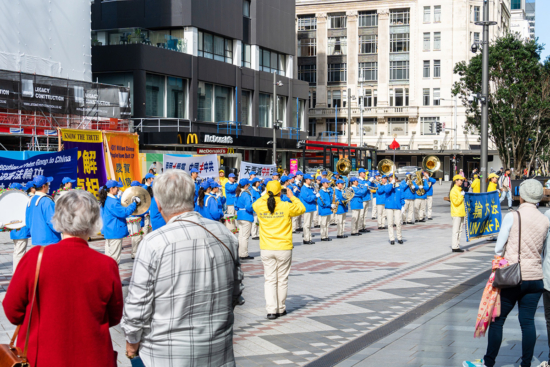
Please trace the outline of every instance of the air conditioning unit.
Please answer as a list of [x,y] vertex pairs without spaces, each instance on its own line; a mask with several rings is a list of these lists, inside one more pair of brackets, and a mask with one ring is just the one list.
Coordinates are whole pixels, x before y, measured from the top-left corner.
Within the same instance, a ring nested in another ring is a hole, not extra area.
[[433,150],[438,150],[439,142],[438,140],[434,140],[433,146]]

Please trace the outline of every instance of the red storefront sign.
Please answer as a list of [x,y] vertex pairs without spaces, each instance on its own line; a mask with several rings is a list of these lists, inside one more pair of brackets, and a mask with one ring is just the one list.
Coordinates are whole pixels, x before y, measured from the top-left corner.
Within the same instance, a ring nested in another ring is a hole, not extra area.
[[227,154],[228,150],[227,148],[197,148],[197,154]]
[[[308,140],[307,139],[306,144],[309,144],[324,145],[328,147],[332,146],[336,148],[337,147],[345,147],[348,145],[344,143],[331,142],[313,141]],[[323,148],[321,147],[316,147],[308,146],[306,145],[306,150],[323,150]],[[352,147],[357,146],[357,144],[351,144]]]

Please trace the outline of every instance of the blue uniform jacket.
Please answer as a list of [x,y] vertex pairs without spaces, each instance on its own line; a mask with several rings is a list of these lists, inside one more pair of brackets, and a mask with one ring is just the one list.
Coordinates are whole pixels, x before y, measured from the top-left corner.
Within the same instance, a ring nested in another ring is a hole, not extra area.
[[376,205],[385,205],[385,191],[383,187],[384,185],[380,183],[374,183],[374,187],[375,185],[377,188],[377,190],[375,194],[376,201]]
[[58,243],[61,239],[61,234],[56,231],[53,227],[52,220],[55,210],[55,202],[49,197],[42,197],[38,194],[32,198],[30,207],[27,207],[27,212],[31,207],[31,229],[30,229],[33,245],[48,245]]
[[205,194],[204,199],[204,206],[199,206],[198,199],[195,205],[195,211],[205,218],[210,219],[218,222],[223,215],[223,211],[221,209],[215,196],[210,194]]
[[365,180],[361,178],[359,178],[359,186],[365,189],[366,190],[362,198],[364,202],[366,202],[371,201],[372,197],[370,189],[367,188],[370,186],[374,186],[367,180]]
[[237,211],[237,220],[242,220],[246,221],[253,222],[254,220],[253,214],[254,212],[252,207],[253,201],[252,193],[246,191],[242,191],[240,196],[236,200],[235,208]]
[[238,184],[237,182],[232,183],[228,181],[225,185],[226,203],[228,205],[235,205],[235,194]]
[[429,184],[429,188],[427,192],[427,196],[433,196],[433,186],[436,182],[436,179],[432,177],[431,176],[428,180]]
[[414,200],[415,198],[415,194],[411,191],[410,187],[406,184],[406,181],[402,181],[402,194],[404,198],[404,200]]
[[195,185],[194,202],[196,202],[198,198],[200,187],[200,183],[199,185],[198,180],[195,180],[194,185]]
[[151,204],[149,211],[150,211],[150,216],[152,229],[153,231],[160,228],[165,225],[166,225],[166,223],[160,212],[159,212],[157,203],[155,199],[153,197]]
[[[30,230],[29,231],[30,226],[27,221],[27,213],[29,213],[29,209],[27,207],[26,212],[26,219],[25,217],[26,222],[26,226],[17,230],[14,230],[10,231],[10,239],[14,240],[27,239],[31,237]],[[31,200],[31,198],[29,198],[29,203]]]
[[331,208],[332,200],[332,195],[330,191],[330,190],[325,191],[321,188],[319,191],[320,196],[317,201],[318,207],[318,214],[321,216],[327,216],[332,214]]
[[250,190],[252,194],[253,203],[261,197],[261,191],[259,189],[257,190],[254,188],[253,188]]
[[346,205],[343,197],[343,193],[341,190],[337,189],[336,190],[336,199],[338,206],[337,213],[335,214],[340,214],[347,213],[348,211],[348,205]]
[[382,186],[385,194],[385,209],[400,210],[404,205],[404,197],[402,194],[402,186],[398,186],[394,188],[392,184],[389,184]]
[[300,198],[301,188],[296,184],[294,183],[289,185],[291,187],[294,194],[297,198]]
[[421,196],[419,195],[418,194],[419,186],[415,183],[417,182],[413,181],[413,185],[414,185],[416,191],[415,195],[415,199],[426,199],[427,197],[427,193],[428,189],[429,189],[427,180],[425,179],[423,179],[423,189],[425,190],[425,194]]
[[106,239],[120,239],[125,237],[129,234],[126,220],[135,210],[138,205],[134,202],[127,207],[123,207],[119,198],[115,198],[108,196],[103,207],[101,209],[101,214],[103,222],[103,227],[101,232]]
[[350,206],[351,210],[362,210],[363,208],[363,198],[365,194],[366,196],[366,188],[359,185],[356,186],[352,186],[353,191],[354,189],[355,194],[351,201],[350,202]]
[[313,189],[305,185],[303,185],[299,197],[300,200],[305,207],[306,209],[306,213],[314,212],[317,208],[317,198],[315,193]]

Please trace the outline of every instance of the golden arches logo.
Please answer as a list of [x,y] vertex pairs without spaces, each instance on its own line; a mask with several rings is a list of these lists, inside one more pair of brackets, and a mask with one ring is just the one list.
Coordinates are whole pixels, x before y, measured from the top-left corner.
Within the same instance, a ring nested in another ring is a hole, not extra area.
[[235,153],[234,148],[227,148],[227,154],[233,154]]
[[187,137],[186,143],[189,144],[198,144],[198,139],[197,134],[188,134]]

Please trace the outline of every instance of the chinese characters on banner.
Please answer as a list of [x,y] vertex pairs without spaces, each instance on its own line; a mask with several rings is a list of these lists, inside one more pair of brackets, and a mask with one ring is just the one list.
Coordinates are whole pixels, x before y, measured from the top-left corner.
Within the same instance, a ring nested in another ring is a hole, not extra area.
[[298,159],[290,159],[290,173],[295,175],[298,170]]
[[466,237],[468,242],[472,239],[474,239],[499,233],[502,220],[501,210],[498,191],[492,191],[494,192],[482,193],[466,193],[464,199],[466,215]]
[[218,177],[219,167],[217,155],[204,155],[200,156],[178,155],[171,155],[165,154],[163,158],[163,167],[165,171],[171,169],[180,169],[190,173],[191,169],[196,168],[199,172],[199,177],[204,178],[214,178]]
[[98,198],[99,189],[106,183],[107,179],[104,154],[103,137],[101,131],[76,130],[70,129],[61,129],[61,137],[64,149],[78,148],[78,163],[77,186],[92,193]]
[[141,164],[139,154],[139,143],[137,134],[119,133],[105,133],[105,137],[107,148],[107,157],[108,175],[109,179],[113,179],[122,183],[126,189],[130,186],[132,181],[136,180],[141,182]]
[[256,172],[258,178],[264,179],[272,176],[277,171],[275,165],[256,164],[242,161],[240,166],[239,175],[238,179],[249,178],[251,172]]

